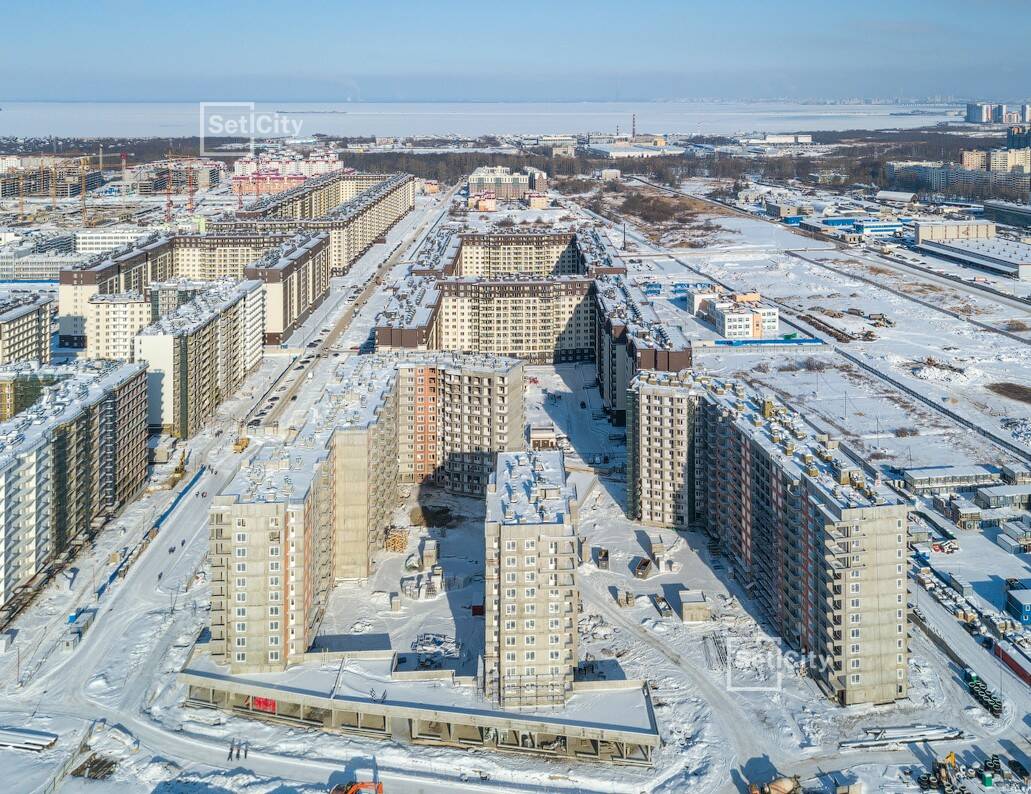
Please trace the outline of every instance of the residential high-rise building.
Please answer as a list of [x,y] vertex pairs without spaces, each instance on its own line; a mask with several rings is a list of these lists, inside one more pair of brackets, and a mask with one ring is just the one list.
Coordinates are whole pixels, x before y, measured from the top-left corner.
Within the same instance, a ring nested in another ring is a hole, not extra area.
[[329,239],[329,265],[334,275],[342,274],[376,242],[383,241],[388,231],[414,207],[415,179],[411,174],[371,174],[348,171],[336,171],[317,176],[290,190],[258,199],[236,213],[212,220],[208,225],[209,232],[221,234],[248,234],[295,233],[299,228],[310,234],[327,234]]
[[212,562],[211,633],[214,652],[237,670],[283,669],[289,661],[301,660],[313,641],[333,583],[333,510],[332,469],[322,464],[321,455],[310,450],[265,445],[250,464],[214,498],[210,510],[210,557]]
[[963,168],[982,170],[988,170],[988,152],[985,150],[964,150],[961,154],[961,164]]
[[76,539],[111,515],[141,490],[147,475],[146,370],[142,364],[91,363],[58,367],[17,364],[0,368],[0,401],[5,419],[0,423],[0,603],[6,603],[19,587],[27,583],[57,557],[65,553]]
[[[329,237],[323,233],[297,233],[294,227],[278,233],[177,235],[170,237],[152,235],[121,250],[103,253],[61,270],[58,290],[60,343],[67,346],[87,347],[87,324],[97,296],[127,296],[103,298],[98,312],[113,321],[138,321],[135,312],[145,307],[129,305],[149,297],[155,285],[176,281],[214,281],[252,279],[262,282],[268,295],[264,334],[270,344],[278,344],[322,303],[329,291]],[[90,347],[96,351],[113,346],[102,339]],[[162,314],[152,312],[151,321],[157,320]],[[103,324],[102,315],[94,318],[94,322]]]
[[987,154],[988,171],[1006,173],[1016,170],[1021,170],[1027,173],[1031,173],[1031,148],[1002,148],[990,150]]
[[[1031,126],[1011,126],[1007,131],[1007,140],[1006,147],[1013,149],[1031,148]],[[1024,107],[1031,109],[1031,104]]]
[[194,435],[222,402],[239,388],[247,374],[255,368],[263,356],[265,319],[265,292],[256,280],[220,282],[166,316],[138,332],[134,340],[134,359],[148,364],[148,420],[152,428],[183,439]]
[[[325,605],[325,594],[335,580],[367,579],[372,570],[373,554],[383,546],[402,482],[437,484],[457,494],[481,495],[486,491],[497,453],[524,449],[523,396],[523,363],[517,360],[479,355],[414,353],[353,356],[341,364],[302,428],[288,442],[266,444],[259,455],[215,498],[211,511],[212,618],[212,655],[236,670],[281,669],[304,658]],[[266,625],[275,609],[276,628]]]
[[513,172],[506,166],[483,166],[474,170],[467,180],[469,196],[479,194],[490,193],[500,200],[521,200],[528,191],[543,192],[547,190],[547,174],[540,169],[529,167],[525,169],[525,173]]
[[627,405],[628,451],[628,513],[631,518],[662,527],[703,526],[729,560],[734,577],[746,585],[790,646],[808,655],[811,674],[841,704],[890,702],[906,696],[908,685],[908,616],[906,581],[907,502],[881,482],[875,470],[830,438],[812,435],[799,415],[774,400],[751,393],[743,386],[684,373],[641,372],[632,384]]
[[51,341],[55,302],[53,293],[48,291],[15,290],[11,291],[0,291],[0,365],[21,361],[33,361],[48,363],[51,357]]
[[965,121],[969,123],[981,124],[982,123],[988,123],[992,122],[994,106],[987,103],[975,102],[966,104]]
[[83,356],[89,359],[104,359],[128,361],[135,360],[135,336],[154,321],[153,308],[149,297],[139,292],[122,292],[95,295],[89,299],[85,313],[85,348]]
[[578,623],[581,606],[574,573],[580,562],[580,544],[576,529],[579,497],[573,484],[567,480],[561,451],[499,453],[496,469],[487,491],[485,530],[486,566],[484,677],[485,692],[503,708],[561,706],[571,692],[578,659]]

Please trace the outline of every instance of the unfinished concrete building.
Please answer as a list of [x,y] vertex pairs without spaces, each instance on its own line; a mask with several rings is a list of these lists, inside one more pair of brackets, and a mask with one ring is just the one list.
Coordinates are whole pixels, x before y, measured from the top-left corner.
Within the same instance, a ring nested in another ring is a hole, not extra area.
[[485,530],[485,623],[484,688],[487,696],[504,708],[561,706],[572,692],[574,672],[578,662],[578,628],[580,597],[573,577],[581,557],[576,527],[579,495],[566,477],[562,452],[556,451],[499,453],[495,472],[487,491]]
[[789,645],[807,655],[811,674],[842,705],[891,702],[906,696],[909,648],[905,566],[907,502],[880,481],[877,471],[827,437],[814,437],[798,414],[769,398],[756,395],[740,385],[683,373],[641,372],[633,382],[628,399],[628,513],[631,518],[662,527],[704,526],[730,561],[732,572],[763,608]]

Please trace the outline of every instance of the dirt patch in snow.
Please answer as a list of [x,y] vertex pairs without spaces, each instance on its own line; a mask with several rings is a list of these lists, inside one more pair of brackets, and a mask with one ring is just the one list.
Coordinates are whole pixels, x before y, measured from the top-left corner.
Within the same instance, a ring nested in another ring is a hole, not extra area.
[[995,394],[1028,404],[1031,404],[1031,387],[1020,384],[1009,382],[996,382],[987,385],[987,389]]

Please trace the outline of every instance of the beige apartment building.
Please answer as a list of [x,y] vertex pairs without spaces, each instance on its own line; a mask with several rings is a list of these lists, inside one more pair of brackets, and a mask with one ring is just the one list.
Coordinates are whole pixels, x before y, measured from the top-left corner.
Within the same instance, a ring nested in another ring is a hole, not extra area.
[[529,191],[543,192],[547,190],[547,174],[537,168],[527,168],[525,173],[511,172],[509,168],[504,166],[484,166],[474,170],[468,178],[468,191],[470,195],[488,192],[494,193],[498,200],[519,200]]
[[1027,173],[1031,171],[1031,148],[1009,149],[1002,148],[990,150],[987,154],[987,167],[989,171],[1006,173],[1017,170]]
[[632,383],[627,404],[628,476],[628,517],[651,525],[667,527],[704,526],[729,560],[734,577],[746,585],[789,646],[805,655],[810,672],[832,698],[844,705],[891,702],[906,697],[909,653],[906,572],[907,502],[880,481],[875,470],[832,439],[812,434],[800,415],[771,399],[751,392],[742,385],[684,373],[640,372]]
[[440,305],[435,324],[432,345],[437,350],[472,351],[517,357],[534,364],[590,359],[593,353],[596,318],[591,279],[571,277],[559,279],[536,281],[513,279],[468,282],[464,280],[440,282]]
[[559,233],[491,233],[463,234],[455,263],[454,276],[469,276],[490,279],[514,275],[520,275],[540,277],[584,274],[583,259],[579,250],[575,232]]
[[307,238],[296,238],[291,244],[276,246],[254,262],[244,267],[244,278],[259,280],[264,286],[266,297],[265,342],[270,345],[280,344],[320,305],[330,291],[330,248],[328,234],[320,233]]
[[[286,441],[268,444],[216,499],[211,511],[212,609],[212,654],[234,670],[280,670],[305,658],[325,605],[325,594],[334,581],[364,579],[370,575],[374,553],[382,547],[399,499],[399,482],[432,482],[456,493],[484,494],[499,451],[523,449],[523,364],[517,360],[435,353],[356,355],[341,364],[303,427]],[[261,548],[239,550],[234,546],[237,528],[257,525],[263,534],[288,525],[293,530],[280,542],[265,541],[265,534],[241,537],[239,544],[257,543]],[[289,634],[271,632],[265,623],[267,610],[280,604],[294,615]],[[274,572],[263,566],[286,554]],[[289,560],[305,569],[290,574]]]
[[561,451],[499,453],[495,473],[487,490],[485,530],[485,610],[484,692],[503,708],[562,706],[571,692],[578,659],[578,622],[582,605],[573,574],[580,562],[580,546],[577,534],[578,496],[575,486],[567,480]]
[[53,316],[55,304],[53,293],[15,290],[0,293],[0,365],[21,361],[35,361],[49,364]]
[[376,341],[378,349],[405,348],[476,352],[516,357],[535,364],[590,360],[594,356],[597,319],[593,290],[594,274],[620,269],[614,257],[593,230],[577,232],[456,234],[447,229],[425,242],[408,277],[392,287],[393,296],[377,320]]
[[124,348],[124,339],[112,341],[103,338],[90,345],[87,330],[92,311],[96,311],[94,330],[108,329],[118,331],[122,319],[137,321],[142,306],[119,306],[119,298],[96,299],[100,296],[130,295],[124,301],[129,305],[141,297],[152,302],[150,323],[163,316],[161,304],[153,300],[152,292],[170,282],[206,282],[255,278],[267,287],[268,305],[266,334],[272,339],[281,340],[296,328],[325,298],[329,290],[328,235],[297,232],[295,228],[285,228],[277,232],[161,236],[152,235],[123,250],[98,256],[61,270],[58,291],[60,344],[87,348],[95,351],[115,347]]
[[325,552],[332,547],[334,509],[330,484],[331,470],[309,451],[267,446],[214,498],[210,511],[211,609],[210,627],[212,652],[238,671],[282,670],[288,662],[303,659],[318,629],[334,579],[332,555]]
[[138,333],[153,322],[153,308],[149,298],[138,292],[96,294],[89,299],[85,312],[85,358],[130,361],[135,357],[135,339]]
[[264,348],[265,293],[259,281],[220,282],[167,316],[139,331],[134,340],[134,359],[148,364],[148,421],[153,429],[186,439],[195,434],[223,401],[237,390],[246,376],[260,362]]
[[140,491],[147,477],[146,375],[142,364],[89,363],[57,367],[21,363],[0,368],[0,401],[4,406],[4,418],[0,425],[0,607],[88,530],[95,529]]
[[345,273],[355,261],[376,242],[384,241],[388,231],[414,207],[415,179],[411,174],[369,174],[339,171],[315,177],[294,189],[259,199],[234,215],[214,220],[207,225],[210,232],[222,234],[256,234],[293,233],[299,228],[311,234],[325,233],[329,239],[329,265],[333,276]]
[[988,170],[988,151],[984,150],[964,150],[961,154],[961,164],[963,168],[979,170]]

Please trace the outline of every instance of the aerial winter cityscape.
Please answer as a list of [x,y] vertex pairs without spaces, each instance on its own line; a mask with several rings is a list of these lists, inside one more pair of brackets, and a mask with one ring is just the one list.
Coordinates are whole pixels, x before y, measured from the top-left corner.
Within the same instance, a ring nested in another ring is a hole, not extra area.
[[[1009,23],[974,31],[959,0],[871,1],[856,24],[751,0],[720,7],[594,3],[590,12],[529,1],[518,8],[413,3],[402,15],[351,3],[90,4],[56,1],[54,19],[19,1],[4,11],[19,39],[0,53],[0,777],[12,792],[336,792],[706,792],[870,794],[877,792],[1031,792],[1031,93],[1030,8],[998,2]],[[542,45],[499,63],[501,36],[540,40]]]

